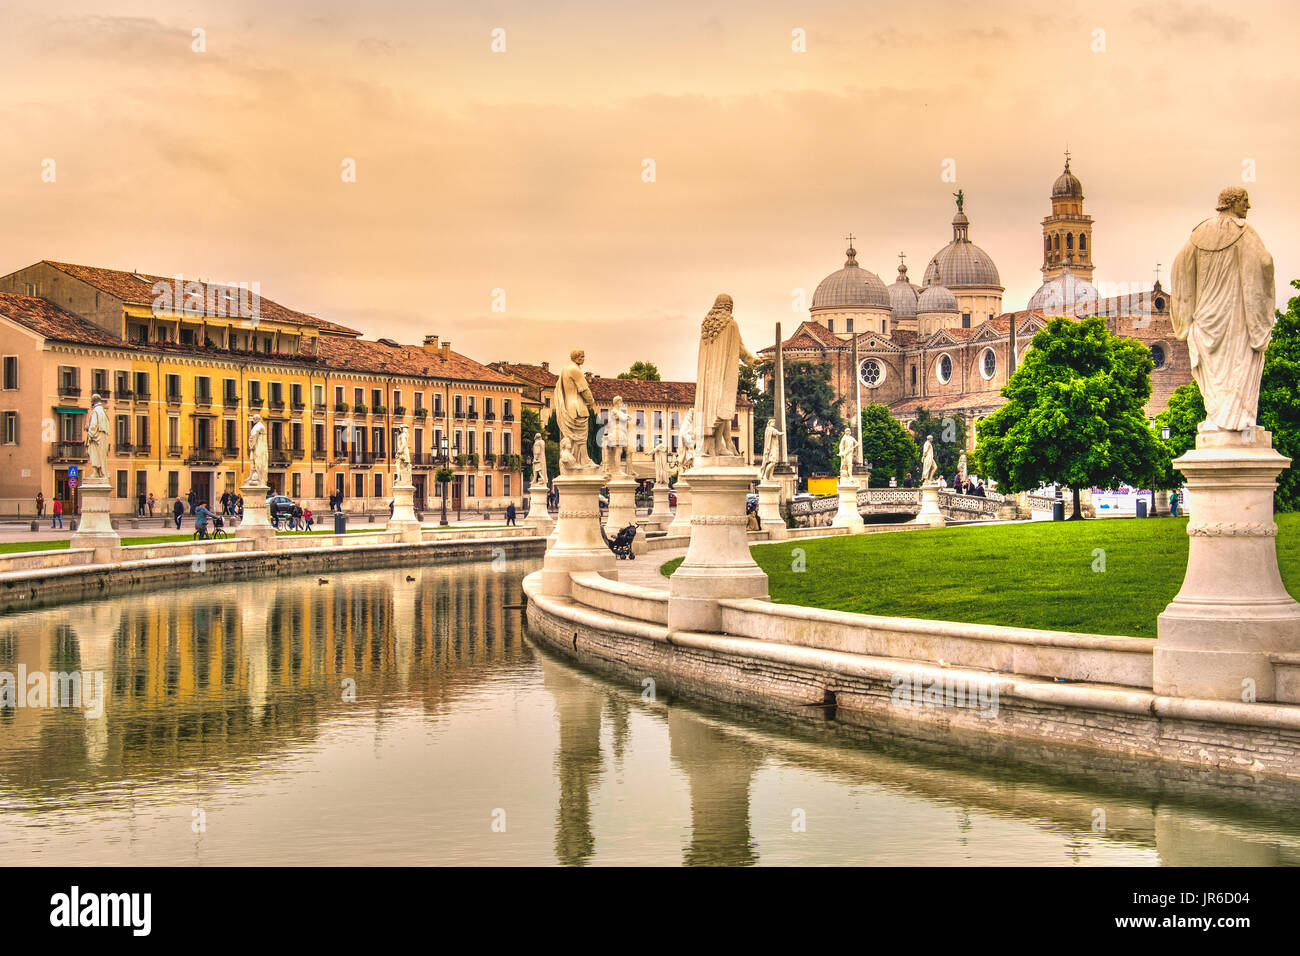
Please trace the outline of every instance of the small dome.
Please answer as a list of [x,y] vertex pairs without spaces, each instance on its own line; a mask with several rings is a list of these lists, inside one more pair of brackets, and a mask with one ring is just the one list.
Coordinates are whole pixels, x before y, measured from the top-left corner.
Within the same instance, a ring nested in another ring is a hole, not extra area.
[[883,281],[874,273],[859,266],[856,260],[856,250],[851,247],[846,251],[847,259],[843,268],[827,276],[816,288],[812,301],[811,310],[855,308],[891,310],[891,298]]
[[892,318],[896,321],[906,318],[912,318],[917,314],[918,288],[909,282],[906,264],[899,263],[897,280],[887,288],[891,303]]
[[1051,199],[1084,199],[1081,181],[1070,171],[1068,157],[1063,172],[1054,182],[1051,194]]
[[955,313],[959,311],[957,299],[950,289],[938,282],[936,277],[936,281],[926,286],[918,297],[916,309],[918,313],[942,312]]
[[1044,283],[1031,297],[1026,308],[1056,315],[1073,316],[1096,309],[1100,298],[1100,292],[1089,282],[1077,277],[1067,269],[1059,276]]

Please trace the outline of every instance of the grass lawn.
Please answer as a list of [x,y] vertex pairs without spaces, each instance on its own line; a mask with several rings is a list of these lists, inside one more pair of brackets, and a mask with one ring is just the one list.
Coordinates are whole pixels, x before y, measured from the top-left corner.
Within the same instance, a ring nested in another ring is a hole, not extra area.
[[[769,591],[774,602],[881,615],[973,622],[1077,632],[1156,637],[1156,619],[1181,587],[1187,559],[1186,519],[1102,519],[1074,522],[1041,522],[836,537],[758,545],[750,550],[769,578]],[[1277,548],[1282,577],[1290,593],[1300,600],[1300,514],[1279,514]],[[805,570],[792,571],[795,548],[805,551]],[[1104,551],[1104,571],[1092,569],[1102,556],[1096,549]],[[665,574],[677,568],[680,558],[664,566]]]
[[[50,540],[25,542],[21,541],[0,543],[0,553],[7,554],[63,549],[68,549],[69,539]],[[123,546],[144,545],[194,541],[192,528],[189,532],[177,534],[133,537],[123,536],[120,541]],[[285,536],[333,534],[332,527],[327,529],[315,529],[311,531],[279,531],[276,536]],[[349,534],[374,533],[383,530],[383,524],[350,528],[345,531]],[[230,532],[228,536],[234,538],[234,533]]]

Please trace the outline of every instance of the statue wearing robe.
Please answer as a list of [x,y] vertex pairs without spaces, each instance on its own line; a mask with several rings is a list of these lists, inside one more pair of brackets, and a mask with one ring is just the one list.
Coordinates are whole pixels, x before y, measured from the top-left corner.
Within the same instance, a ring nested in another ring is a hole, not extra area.
[[760,482],[768,482],[772,480],[775,467],[780,461],[780,438],[784,436],[783,432],[777,429],[775,418],[768,421],[764,434],[763,455],[760,471]]
[[682,422],[680,436],[682,451],[679,468],[679,473],[685,473],[693,467],[695,454],[695,411],[693,407],[686,412]]
[[1274,264],[1257,233],[1245,220],[1250,201],[1243,187],[1229,187],[1221,192],[1218,204],[1219,215],[1198,225],[1174,261],[1170,312],[1175,335],[1187,340],[1194,379],[1201,390],[1207,413],[1200,431],[1238,431],[1255,426],[1265,353],[1272,334],[1275,304]]
[[695,409],[700,452],[701,457],[741,457],[732,449],[731,424],[736,413],[739,364],[742,359],[750,364],[759,361],[742,343],[737,322],[732,314],[733,303],[730,295],[720,294],[702,323],[698,362]]
[[853,482],[853,470],[857,441],[853,436],[851,430],[846,428],[839,443],[839,455],[841,460],[840,473],[840,482]]
[[670,480],[670,476],[668,464],[668,450],[662,439],[658,438],[652,453],[655,472],[655,484],[667,487]]
[[534,438],[532,458],[533,464],[533,472],[532,483],[544,485],[548,483],[545,439],[540,431]]
[[602,463],[606,476],[628,475],[627,453],[628,449],[630,416],[625,404],[620,396],[615,396],[608,414],[608,420],[604,428],[603,441],[604,450]]
[[922,454],[922,467],[921,480],[923,484],[935,482],[938,476],[932,436],[927,435]]
[[87,416],[86,427],[86,446],[91,480],[100,479],[107,480],[107,465],[109,434],[109,421],[100,396],[96,393],[92,395],[92,406]]
[[268,465],[268,452],[265,426],[257,413],[251,417],[252,422],[249,439],[250,472],[246,484],[251,487],[262,487],[267,485]]
[[412,472],[412,463],[408,427],[404,425],[399,428],[395,458],[397,477],[396,486],[411,486]]
[[553,407],[561,437],[561,474],[590,472],[596,470],[587,452],[588,425],[591,415],[595,413],[595,405],[587,380],[580,369],[586,354],[581,349],[571,352],[571,361],[557,378],[553,398]]

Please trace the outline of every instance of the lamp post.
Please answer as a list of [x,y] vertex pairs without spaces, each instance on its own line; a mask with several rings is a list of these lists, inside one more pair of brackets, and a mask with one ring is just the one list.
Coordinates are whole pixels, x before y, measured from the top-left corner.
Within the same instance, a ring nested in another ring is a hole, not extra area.
[[[448,526],[447,515],[447,503],[448,481],[442,481],[442,501],[440,527],[444,527]],[[441,469],[444,473],[448,471],[448,440],[445,435],[441,438],[440,445],[440,455],[442,462]]]

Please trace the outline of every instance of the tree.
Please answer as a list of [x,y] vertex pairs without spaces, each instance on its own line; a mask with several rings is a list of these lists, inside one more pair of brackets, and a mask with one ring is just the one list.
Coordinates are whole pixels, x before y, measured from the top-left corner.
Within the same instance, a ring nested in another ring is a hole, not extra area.
[[[909,426],[916,453],[914,464],[919,464],[921,451],[928,436],[933,436],[935,457],[938,473],[950,481],[956,475],[958,462],[967,445],[967,424],[963,415],[951,415],[939,418],[923,407],[917,409],[916,417]],[[914,476],[919,478],[919,470]]]
[[[1272,433],[1274,446],[1279,453],[1292,458],[1292,466],[1281,473],[1275,497],[1275,510],[1280,511],[1300,511],[1300,296],[1292,296],[1285,312],[1278,311],[1264,365],[1258,416],[1258,425]],[[1300,291],[1300,280],[1291,280],[1291,286]]]
[[844,399],[836,398],[830,382],[830,367],[820,363],[792,362],[785,365],[786,431],[787,454],[798,457],[801,476],[830,473],[839,437],[846,425],[839,409]]
[[911,434],[890,414],[886,406],[879,403],[871,403],[862,410],[862,433],[863,459],[872,463],[870,484],[874,486],[887,486],[891,477],[901,481],[918,460],[918,449]]
[[646,381],[660,381],[661,377],[657,366],[649,362],[635,361],[627,372],[619,373],[617,379],[636,379]]
[[1163,451],[1145,417],[1143,406],[1151,394],[1150,373],[1154,367],[1149,348],[1137,341],[1110,335],[1102,318],[1092,317],[1076,321],[1058,317],[1033,337],[1031,349],[1001,393],[1009,400],[1003,407],[980,422],[974,459],[976,472],[997,481],[1001,491],[1027,491],[1055,481],[1069,486],[1073,492],[1075,520],[1081,518],[1080,489],[1084,487],[1114,487],[1124,480],[1140,484],[1154,481],[1162,465]]
[[1172,460],[1184,454],[1195,447],[1198,426],[1206,417],[1206,411],[1201,393],[1197,384],[1193,381],[1179,386],[1171,396],[1165,409],[1157,415],[1154,421],[1154,430],[1157,436],[1162,435],[1164,427],[1170,430],[1169,439],[1159,438],[1163,450],[1162,459],[1152,486],[1160,490],[1171,490],[1182,484],[1183,478],[1172,466]]

